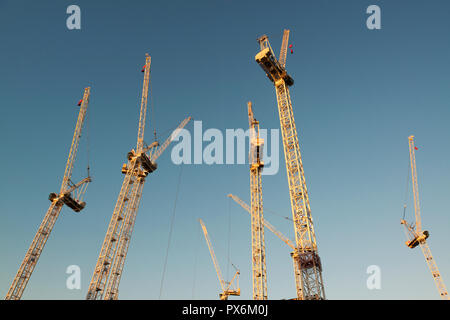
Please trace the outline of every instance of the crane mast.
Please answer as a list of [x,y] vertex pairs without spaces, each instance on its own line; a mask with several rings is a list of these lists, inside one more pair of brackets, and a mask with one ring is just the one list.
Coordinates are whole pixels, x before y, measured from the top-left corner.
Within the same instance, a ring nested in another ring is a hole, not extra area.
[[158,142],[153,142],[150,146],[144,147],[144,142],[145,120],[146,115],[150,74],[151,57],[147,54],[144,69],[144,75],[139,122],[139,126],[136,150],[131,150],[127,155],[127,163],[122,165],[122,172],[125,176],[116,203],[100,252],[88,290],[86,299],[91,300],[97,300],[101,299],[110,300],[118,299],[118,290],[120,281],[123,271],[126,257],[134,226],[142,194],[146,176],[157,169],[156,160],[175,137],[179,131],[190,121],[190,117],[185,119],[165,142],[160,147]]
[[[72,172],[79,144],[81,133],[89,102],[90,92],[90,87],[86,87],[84,93],[73,137],[59,194],[51,193],[49,197],[51,203],[37,232],[32,242],[6,295],[6,300],[20,300],[28,282],[35,268],[39,258],[59,215],[62,208],[65,204],[77,213],[85,207],[85,202],[82,202],[82,198],[91,179],[89,176],[76,184],[71,183]],[[72,192],[79,191],[74,198]]]
[[[240,296],[239,281],[239,270],[237,270],[233,277],[231,281],[229,282],[224,281],[214,250],[205,225],[201,218],[199,219],[206,242],[216,271],[221,287],[221,293],[219,294],[220,300],[227,300],[230,295]],[[235,288],[231,288],[231,287],[235,280],[236,282]]]
[[262,187],[261,174],[264,164],[262,160],[264,140],[259,135],[259,123],[254,117],[251,102],[248,102],[248,114],[250,133],[250,150],[249,154],[250,172],[251,209],[251,226],[252,248],[252,268],[253,290],[253,300],[267,300],[267,284],[266,267],[265,252],[263,206],[262,197]]
[[289,88],[294,82],[285,69],[286,49],[289,37],[289,30],[284,30],[281,54],[279,60],[276,59],[266,35],[259,37],[260,51],[254,58],[275,86],[280,122],[288,181],[296,244],[296,249],[293,253],[294,263],[297,297],[300,300],[325,299],[325,294],[322,273],[322,266],[318,251],[307,189],[295,122]]
[[414,144],[414,136],[408,137],[409,143],[410,164],[411,170],[412,184],[414,201],[415,223],[413,227],[402,218],[401,223],[405,226],[409,239],[406,243],[407,246],[412,249],[419,245],[420,245],[426,261],[434,280],[435,284],[442,299],[448,300],[449,298],[447,290],[439,271],[430,249],[426,240],[429,236],[429,231],[422,231],[422,227],[420,211],[419,193],[418,186],[417,173],[415,157],[415,152],[416,148]]

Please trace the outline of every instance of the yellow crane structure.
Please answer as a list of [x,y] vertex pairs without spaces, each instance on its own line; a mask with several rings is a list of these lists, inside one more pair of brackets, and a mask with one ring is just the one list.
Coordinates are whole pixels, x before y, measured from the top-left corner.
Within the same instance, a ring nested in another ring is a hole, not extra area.
[[439,294],[442,299],[448,300],[449,298],[447,290],[439,271],[430,249],[426,240],[429,236],[429,231],[422,231],[422,224],[421,220],[419,196],[417,173],[416,167],[415,154],[414,136],[412,135],[408,137],[409,143],[410,165],[411,171],[414,205],[415,217],[415,221],[414,225],[410,225],[403,218],[400,223],[405,226],[408,239],[406,242],[407,246],[412,249],[419,245],[421,248],[438,290]]
[[262,187],[261,172],[264,166],[262,159],[263,155],[263,147],[264,141],[259,134],[259,122],[254,117],[252,107],[252,103],[248,101],[248,112],[250,144],[249,160],[250,166],[251,216],[252,262],[253,300],[267,300],[267,284],[264,235],[264,224],[262,194]]
[[88,166],[88,176],[77,183],[71,182],[72,173],[79,145],[82,130],[89,102],[90,94],[90,87],[85,88],[83,97],[81,101],[78,117],[70,149],[59,194],[52,193],[48,196],[51,203],[37,232],[29,248],[9,289],[5,298],[7,300],[20,300],[31,276],[35,268],[46,243],[54,227],[54,226],[64,204],[76,212],[80,212],[84,208],[86,204],[83,200],[87,187],[91,180]]
[[227,282],[223,279],[222,275],[217,259],[215,255],[214,250],[205,225],[201,218],[199,219],[206,242],[209,249],[210,253],[219,281],[222,290],[220,294],[219,293],[220,300],[227,300],[230,295],[236,296],[240,296],[239,279],[240,272],[237,269],[231,281]]
[[[293,250],[293,252],[291,252],[291,256],[293,259],[294,267],[294,271],[295,269],[296,261],[294,257],[294,253],[296,252],[296,248],[294,243],[287,237],[279,231],[271,224],[266,220],[268,219],[264,219],[264,226],[268,229]],[[243,200],[236,196],[232,194],[230,194],[226,195],[232,199],[251,215],[251,210],[247,203],[246,204]],[[298,300],[296,299],[291,299],[294,300]]]
[[289,30],[284,30],[280,56],[277,61],[266,34],[259,38],[260,51],[255,57],[256,61],[264,71],[275,87],[283,144],[293,220],[296,244],[296,249],[292,256],[295,260],[295,275],[297,295],[298,300],[312,300],[325,299],[325,293],[322,275],[322,264],[318,252],[315,233],[300,151],[292,104],[289,91],[289,87],[295,82],[286,70],[286,57],[289,35]]
[[[295,250],[295,245],[292,241],[279,231],[271,224],[266,220],[268,219],[264,219],[263,223],[266,228],[268,229],[273,233],[282,241],[292,249]],[[229,194],[226,196],[232,199],[251,215],[251,210],[248,204],[246,203],[241,199],[237,196],[232,194]]]
[[192,119],[189,117],[184,119],[171,135],[161,146],[156,141],[148,146],[144,146],[144,134],[150,76],[151,57],[147,53],[144,69],[144,76],[140,112],[138,135],[136,149],[131,150],[127,155],[128,162],[122,166],[122,171],[125,175],[103,243],[100,252],[88,290],[86,300],[114,300],[118,299],[118,290],[131,237],[146,177],[157,169],[156,160],[178,134],[178,132]]

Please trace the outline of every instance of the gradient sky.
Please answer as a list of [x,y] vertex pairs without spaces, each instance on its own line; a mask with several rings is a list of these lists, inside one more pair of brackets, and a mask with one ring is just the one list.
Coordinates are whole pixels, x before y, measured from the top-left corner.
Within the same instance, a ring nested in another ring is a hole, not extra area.
[[[273,86],[253,59],[259,48],[255,38],[266,33],[277,55],[284,27],[290,29],[294,54],[288,54],[287,68],[295,81],[291,93],[321,261],[327,299],[440,299],[420,249],[409,250],[404,244],[406,239],[400,222],[408,172],[408,136],[414,133],[419,150],[416,155],[424,229],[430,231],[429,243],[444,280],[450,283],[449,227],[450,157],[449,147],[450,86],[450,3],[446,1],[382,1],[348,0],[284,1],[282,5],[272,1],[0,1],[0,141],[1,149],[0,297],[4,297],[48,207],[48,194],[59,190],[78,111],[77,104],[86,86],[91,86],[89,113],[90,164],[93,180],[86,193],[87,208],[78,215],[64,207],[22,298],[26,299],[84,299],[123,178],[120,170],[128,151],[135,146],[145,52],[152,56],[152,97],[154,111],[149,107],[146,141],[152,143],[154,126],[161,140],[187,115],[203,122],[203,129],[248,128],[246,104],[250,99],[261,128],[280,128]],[[219,283],[197,219],[202,218],[206,224],[224,275],[233,275],[227,257],[241,269],[241,296],[229,299],[251,299],[250,216],[225,196],[231,192],[250,202],[248,165],[185,165],[183,169],[162,295],[162,299],[218,299]],[[158,299],[180,168],[171,162],[170,148],[158,160],[158,170],[147,179],[120,287],[120,299]],[[289,248],[266,230],[268,295],[271,300],[295,297],[295,287]],[[268,212],[291,216],[284,157],[280,151],[280,169],[277,175],[263,177],[263,196],[267,220],[292,239],[292,223]],[[366,29],[366,8],[373,3],[381,7],[382,30]],[[72,3],[81,6],[81,30],[66,29],[66,7]],[[86,173],[86,126],[72,179],[81,180]],[[66,289],[67,266],[79,265],[82,278],[81,290]],[[377,264],[381,270],[381,290],[366,289],[366,268]],[[407,219],[411,220],[414,214],[408,201]]]

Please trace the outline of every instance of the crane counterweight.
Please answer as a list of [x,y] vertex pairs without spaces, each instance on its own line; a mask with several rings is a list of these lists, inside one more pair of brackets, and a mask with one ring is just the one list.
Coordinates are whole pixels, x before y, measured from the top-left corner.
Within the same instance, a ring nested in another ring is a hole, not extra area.
[[294,83],[294,81],[290,75],[288,75],[286,70],[280,64],[275,58],[272,52],[269,48],[265,48],[256,55],[255,58],[256,62],[259,64],[266,74],[269,79],[274,83],[277,83],[280,79],[284,80],[287,86],[292,86]]

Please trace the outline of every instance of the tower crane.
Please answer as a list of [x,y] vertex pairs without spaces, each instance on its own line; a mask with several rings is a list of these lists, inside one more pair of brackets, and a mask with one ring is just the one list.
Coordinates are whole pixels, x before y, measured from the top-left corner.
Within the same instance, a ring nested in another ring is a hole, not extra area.
[[147,53],[145,64],[143,68],[144,74],[137,143],[136,149],[131,150],[127,155],[128,162],[122,166],[122,172],[125,176],[116,203],[100,252],[88,290],[87,297],[88,300],[97,300],[101,299],[110,300],[114,300],[118,299],[118,290],[131,237],[138,209],[142,194],[145,179],[149,173],[151,173],[157,169],[156,161],[173,139],[177,136],[179,132],[191,119],[190,117],[184,119],[171,135],[161,146],[156,141],[148,146],[144,146],[144,134],[150,76],[151,57]]
[[422,227],[420,211],[419,193],[416,167],[415,154],[414,136],[412,135],[408,138],[409,142],[410,165],[411,169],[412,184],[414,201],[415,219],[414,225],[409,224],[406,220],[402,219],[401,224],[405,226],[406,232],[409,240],[405,242],[407,246],[412,249],[420,245],[421,248],[428,266],[430,270],[440,295],[442,299],[448,300],[449,298],[447,290],[439,271],[430,249],[426,240],[429,236],[429,231],[422,231]]
[[318,252],[306,183],[293,111],[292,103],[290,97],[289,88],[294,82],[291,76],[286,72],[286,57],[289,35],[289,30],[284,30],[280,56],[277,61],[266,34],[259,38],[260,51],[255,57],[256,61],[264,71],[269,79],[275,86],[282,136],[286,167],[296,243],[296,249],[293,255],[295,262],[295,274],[297,296],[298,300],[308,300],[325,299],[325,294],[322,273],[322,264]]
[[[209,237],[208,232],[204,223],[201,218],[199,219],[205,239],[207,243],[210,253],[221,287],[221,293],[219,294],[220,300],[228,300],[229,295],[240,296],[239,281],[239,277],[240,273],[238,269],[230,282],[224,281],[222,275],[217,259],[215,255],[211,241]],[[233,286],[234,281],[237,283]]]
[[72,141],[59,194],[52,193],[48,196],[51,203],[37,232],[32,242],[6,295],[6,300],[20,300],[37,263],[64,204],[76,212],[80,212],[84,208],[86,204],[83,200],[87,187],[91,181],[88,168],[88,176],[76,184],[71,181],[73,167],[78,149],[81,133],[89,102],[90,92],[90,87],[85,88],[83,98],[79,104],[80,108],[76,125]]
[[250,150],[249,154],[250,172],[251,209],[251,226],[252,248],[252,269],[253,291],[253,300],[267,300],[267,283],[265,253],[264,228],[262,193],[261,172],[264,166],[262,159],[263,153],[263,146],[264,142],[259,133],[259,122],[254,117],[252,107],[252,103],[248,101],[248,115],[250,134]]

